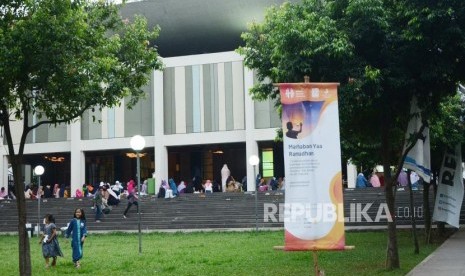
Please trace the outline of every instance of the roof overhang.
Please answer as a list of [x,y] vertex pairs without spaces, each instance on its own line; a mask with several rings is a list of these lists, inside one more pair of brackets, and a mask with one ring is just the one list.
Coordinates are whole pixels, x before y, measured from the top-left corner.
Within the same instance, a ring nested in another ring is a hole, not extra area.
[[[272,5],[281,5],[285,0],[160,0],[152,1],[147,0],[143,1],[130,1],[121,9],[121,13],[124,18],[132,19],[136,13],[146,17],[150,26],[160,25],[161,29],[159,38],[154,42],[161,56],[168,57],[228,51],[234,50],[242,44],[241,33],[247,30],[247,24],[251,22],[260,22],[264,19],[265,10]],[[288,2],[302,2],[296,0]]]

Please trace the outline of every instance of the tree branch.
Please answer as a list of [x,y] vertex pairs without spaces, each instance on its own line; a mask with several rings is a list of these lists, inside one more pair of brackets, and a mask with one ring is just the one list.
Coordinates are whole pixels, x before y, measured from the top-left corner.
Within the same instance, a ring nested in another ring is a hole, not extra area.
[[355,148],[367,150],[378,150],[381,148],[381,144],[380,142],[374,143],[369,145],[364,143],[362,144],[358,143],[357,145],[356,143],[351,141],[350,139],[346,139],[345,142]]
[[83,116],[81,115],[93,105],[91,105],[89,104],[82,109],[76,113],[62,119],[56,120],[44,120],[39,122],[29,127],[32,129],[39,127],[40,125],[51,124],[69,123],[69,122],[78,117]]
[[414,136],[413,142],[409,145],[407,147],[403,153],[398,163],[397,168],[396,174],[394,179],[398,180],[397,179],[403,166],[405,159],[409,152],[416,144],[418,140],[419,139],[420,139],[423,132],[426,127],[428,127],[428,123],[424,120],[422,120],[422,124],[420,128],[416,134]]
[[9,156],[13,156],[15,155],[13,143],[11,134],[11,130],[9,120],[9,115],[5,105],[1,105],[1,110],[2,112],[0,116],[0,119],[4,128],[4,134],[6,138],[8,151]]

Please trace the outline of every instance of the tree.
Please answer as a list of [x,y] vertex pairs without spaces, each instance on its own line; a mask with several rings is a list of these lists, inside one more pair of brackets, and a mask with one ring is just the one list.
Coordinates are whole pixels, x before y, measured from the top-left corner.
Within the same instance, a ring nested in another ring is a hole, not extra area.
[[[148,43],[158,37],[159,29],[148,30],[146,20],[138,16],[132,23],[118,16],[118,6],[107,1],[40,0],[20,1],[2,1],[0,8],[0,124],[4,127],[10,162],[13,168],[19,220],[18,226],[19,240],[19,266],[21,275],[31,275],[30,250],[25,226],[26,218],[23,177],[20,169],[27,135],[33,129],[45,124],[56,125],[62,123],[70,123],[78,118],[87,110],[96,108],[111,107],[119,104],[122,98],[129,98],[128,107],[133,106],[145,93],[139,88],[147,83],[152,70],[161,68],[157,50]],[[14,120],[22,120],[22,129],[19,146],[15,150],[10,123]],[[37,122],[32,123],[31,116],[37,116]]]
[[[267,11],[264,22],[251,24],[248,31],[242,35],[245,45],[237,50],[243,55],[246,66],[255,69],[259,82],[249,91],[255,99],[279,98],[278,91],[272,87],[272,82],[301,82],[304,75],[309,75],[312,81],[340,81],[339,105],[340,111],[342,150],[347,155],[357,150],[366,152],[379,158],[384,168],[386,201],[391,214],[395,214],[395,196],[394,192],[397,175],[391,175],[390,164],[397,164],[397,174],[401,168],[407,152],[417,141],[422,131],[409,137],[407,146],[404,150],[404,138],[409,118],[410,102],[414,95],[419,101],[422,110],[423,128],[427,127],[429,116],[435,112],[441,99],[455,93],[456,82],[464,78],[464,3],[460,1],[451,1],[446,4],[432,1],[337,0],[305,0],[300,4],[284,4],[280,7],[272,7]],[[395,216],[392,222],[388,222],[388,240],[386,266],[390,269],[400,267],[397,245]]]
[[[453,148],[459,143],[463,144],[465,137],[465,126],[464,122],[465,114],[465,98],[462,89],[460,89],[455,95],[446,98],[440,103],[438,112],[431,120],[431,156],[432,161],[431,168],[434,176],[437,177],[439,174],[444,154],[447,148]],[[429,204],[429,192],[431,184],[437,182],[433,181],[432,183],[424,183],[423,198],[423,206],[425,222],[425,233],[426,241],[430,242],[431,233],[432,216]],[[442,224],[438,224],[438,229],[443,230]],[[462,156],[464,156],[464,148],[462,145]],[[436,192],[437,185],[434,186]]]

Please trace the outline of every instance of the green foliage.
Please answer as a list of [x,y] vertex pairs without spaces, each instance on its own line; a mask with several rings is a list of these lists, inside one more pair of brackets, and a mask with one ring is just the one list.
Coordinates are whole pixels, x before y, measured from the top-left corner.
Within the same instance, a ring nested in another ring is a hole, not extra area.
[[[145,95],[141,87],[147,83],[153,70],[162,68],[156,48],[149,43],[158,37],[159,29],[148,30],[146,20],[141,17],[136,17],[133,23],[119,17],[118,6],[109,1],[97,0],[28,0],[26,1],[1,1],[0,6],[0,126],[4,127],[4,132],[8,147],[9,161],[12,164],[17,198],[19,239],[20,275],[30,275],[30,252],[25,233],[25,204],[22,179],[21,165],[27,134],[33,129],[46,124],[69,123],[77,119],[87,110],[119,105],[123,98],[130,99],[126,102],[129,108]],[[20,133],[19,146],[16,153],[13,144],[18,142],[13,140],[10,120],[22,120],[22,129]],[[30,115],[36,115],[37,121],[29,120]]]
[[[465,137],[465,126],[464,122],[465,114],[465,99],[462,92],[458,92],[456,95],[446,98],[439,104],[438,111],[431,120],[432,122],[430,126],[431,134],[431,146],[432,166],[433,170],[437,172],[439,171],[446,147],[453,148],[458,144],[463,144]],[[464,151],[464,147],[462,147],[462,156]]]
[[[287,4],[269,9],[263,23],[253,23],[247,32],[242,35],[245,45],[237,50],[244,56],[246,66],[256,70],[259,81],[250,92],[256,100],[278,97],[277,92],[269,83],[288,82],[302,82],[303,76],[308,75],[313,82],[340,82],[339,96],[342,148],[345,158],[351,157],[355,163],[366,163],[367,155],[376,162],[382,161],[381,148],[389,146],[390,162],[396,162],[402,154],[405,132],[409,118],[410,102],[413,96],[417,97],[423,111],[422,118],[431,121],[443,98],[454,94],[458,81],[465,80],[465,34],[465,2],[457,0],[444,3],[436,1],[403,1],[363,0],[347,1],[305,0],[298,4]],[[390,145],[382,144],[381,135],[384,131]]]
[[69,122],[78,117],[86,110],[92,107],[116,106],[123,97],[131,97],[127,105],[133,106],[140,97],[144,96],[140,87],[146,84],[153,69],[158,69],[162,66],[155,48],[148,44],[158,36],[159,28],[148,32],[146,20],[138,16],[132,23],[119,17],[117,6],[103,1],[40,0],[24,2],[24,14],[3,18],[0,33],[0,60],[0,81],[1,109],[19,119],[23,119],[27,113],[37,113],[39,119],[43,119],[48,123]]
[[[32,266],[33,275],[62,275],[66,274],[97,275],[232,275],[313,275],[313,258],[311,252],[289,252],[274,250],[272,246],[283,245],[284,231],[268,232],[209,232],[187,233],[155,233],[142,235],[142,254],[138,253],[138,234],[91,234],[86,240],[81,270],[76,271],[71,260],[71,244],[60,237],[60,244],[65,257],[59,258],[57,267],[48,271],[44,269],[44,260],[36,237],[31,238]],[[404,275],[433,251],[439,244],[421,245],[420,255],[413,254],[410,231],[400,231],[399,235],[400,253],[403,265],[402,269],[391,271],[385,270],[383,260],[385,253],[384,247],[386,233],[381,232],[347,232],[346,237],[346,244],[355,246],[355,249],[347,251],[322,251],[318,253],[319,265],[328,275],[347,275],[347,270],[356,275]],[[3,261],[2,274],[7,275],[14,275],[18,274],[15,256],[17,236],[0,236],[0,257]]]
[[465,138],[465,127],[464,123],[465,113],[465,100],[462,93],[458,93],[455,95],[444,99],[439,105],[439,109],[435,116],[432,124],[431,125],[431,140],[436,142],[432,146],[433,149],[439,148],[443,149],[446,146],[453,147],[458,143],[463,143]]
[[[238,48],[238,52],[244,55],[244,61],[246,66],[257,69],[257,75],[259,82],[266,82],[270,80],[275,83],[282,82],[302,82],[305,75],[310,75],[314,81],[327,81],[333,79],[339,65],[343,60],[351,57],[352,46],[349,42],[346,34],[338,30],[336,22],[330,16],[331,11],[318,1],[305,1],[303,6],[286,3],[279,7],[272,7],[267,12],[264,24],[252,23],[248,32],[242,34],[242,38],[246,42],[246,46]],[[269,96],[273,98],[277,98],[277,91],[270,85],[257,84],[252,91],[252,95],[258,99]]]

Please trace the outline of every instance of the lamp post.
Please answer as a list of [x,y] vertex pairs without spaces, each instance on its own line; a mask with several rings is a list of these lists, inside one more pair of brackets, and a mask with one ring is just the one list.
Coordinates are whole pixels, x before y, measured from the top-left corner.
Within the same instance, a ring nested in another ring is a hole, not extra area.
[[138,211],[138,225],[139,245],[139,254],[143,253],[142,252],[141,231],[141,208],[140,187],[140,158],[139,154],[141,150],[145,147],[145,140],[142,136],[138,135],[136,135],[131,138],[130,143],[132,149],[136,152],[137,160],[137,181],[138,199],[139,197],[137,209]]
[[256,155],[251,155],[249,159],[249,164],[253,166],[254,171],[255,193],[255,210],[256,228],[256,232],[258,232],[258,192],[256,180],[256,168],[259,163],[259,157]]
[[41,193],[41,189],[40,191],[41,183],[41,175],[43,175],[44,171],[44,167],[40,165],[39,165],[34,168],[34,172],[37,177],[38,175],[38,187],[37,191],[38,207],[38,217],[37,232],[37,236],[39,236],[40,228],[40,211]]

